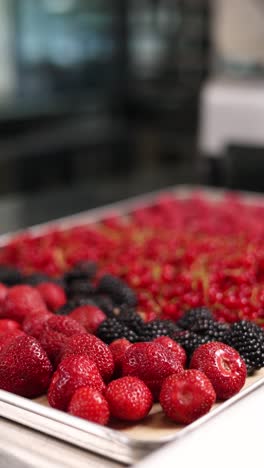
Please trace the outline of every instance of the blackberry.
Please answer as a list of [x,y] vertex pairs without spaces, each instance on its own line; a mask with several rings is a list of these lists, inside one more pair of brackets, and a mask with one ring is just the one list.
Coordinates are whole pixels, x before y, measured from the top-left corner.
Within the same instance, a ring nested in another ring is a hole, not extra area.
[[100,325],[97,330],[97,336],[103,341],[108,344],[109,344],[115,340],[121,338],[125,338],[132,343],[138,342],[138,337],[134,331],[130,329],[124,324],[115,318],[108,318],[103,322]]
[[112,299],[117,305],[125,304],[130,307],[135,307],[137,304],[137,299],[135,294],[133,290],[124,282],[120,279],[114,276],[110,275],[104,275],[99,282],[98,287],[98,292],[109,295]]
[[70,282],[70,284],[67,284],[65,288],[66,294],[68,298],[72,298],[77,297],[75,298],[81,297],[85,298],[90,296],[91,295],[95,292],[95,287],[86,279],[75,279]]
[[201,345],[207,343],[211,341],[208,337],[199,335],[196,333],[192,332],[188,330],[181,330],[173,334],[172,338],[184,348],[186,352],[188,361],[189,362],[193,353],[197,347],[198,348]]
[[95,262],[91,261],[80,261],[70,270],[64,274],[64,278],[66,283],[69,284],[73,280],[83,279],[90,280],[94,277],[97,271],[97,265]]
[[224,339],[226,344],[230,345],[237,350],[246,363],[248,375],[253,374],[255,370],[258,370],[264,366],[264,331],[257,324],[245,320],[241,320],[243,321],[236,322],[231,325],[229,330],[226,334]]
[[70,300],[69,301],[54,312],[58,315],[67,315],[71,313],[72,311],[78,307],[85,305],[96,305],[93,301],[89,299],[79,298],[75,298]]
[[213,316],[210,310],[206,307],[199,307],[197,308],[190,309],[177,321],[177,325],[181,328],[188,330],[196,331],[195,328],[205,329],[208,325],[208,322],[214,320]]
[[22,283],[33,286],[36,286],[44,282],[51,282],[59,285],[60,286],[64,287],[64,283],[62,278],[53,278],[41,273],[34,273],[32,274],[23,276],[22,281]]
[[151,341],[161,336],[168,336],[170,337],[174,335],[178,329],[178,328],[175,324],[175,323],[169,320],[154,320],[147,323],[143,323],[143,325],[141,328],[141,332],[139,337],[139,341]]
[[18,269],[4,265],[0,265],[0,282],[8,286],[12,286],[17,284],[21,284],[23,276],[21,272]]
[[129,309],[126,307],[122,306],[119,308],[115,308],[112,313],[117,319],[129,328],[133,330],[136,334],[140,334],[141,333],[144,326],[145,325],[143,320],[139,315],[134,309]]
[[230,327],[227,323],[223,323],[217,322],[212,321],[208,328],[203,336],[207,338],[211,341],[218,341],[223,342],[227,333],[228,333]]
[[107,316],[111,316],[113,315],[113,311],[115,306],[111,298],[107,296],[98,294],[95,294],[90,297],[90,301],[100,308]]

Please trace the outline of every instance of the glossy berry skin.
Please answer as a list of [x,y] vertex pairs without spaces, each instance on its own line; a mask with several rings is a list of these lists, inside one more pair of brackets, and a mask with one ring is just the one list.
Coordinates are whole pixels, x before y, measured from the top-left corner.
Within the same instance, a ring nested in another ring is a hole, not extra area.
[[161,336],[163,337],[159,337],[154,340],[154,343],[158,343],[171,351],[174,355],[176,360],[184,367],[186,366],[187,356],[185,351],[183,347],[172,339],[166,336]]
[[190,362],[190,367],[204,372],[210,380],[215,390],[218,400],[225,400],[238,393],[245,383],[247,372],[246,364],[237,351],[233,348],[220,342],[210,342],[202,345],[195,350]]
[[109,348],[113,356],[114,362],[114,373],[116,377],[117,377],[121,376],[122,370],[122,364],[124,356],[126,351],[131,345],[131,343],[125,338],[121,338],[112,342],[109,346]]
[[70,356],[62,361],[53,375],[48,391],[48,402],[54,408],[66,411],[70,401],[75,391],[79,388],[87,386],[91,386],[101,392],[106,388],[98,369],[95,363],[85,355],[79,355],[77,356]]
[[52,363],[56,366],[59,361],[60,356],[61,352],[67,341],[70,337],[76,334],[84,333],[85,329],[76,321],[67,317],[54,315],[44,322],[41,335],[39,337],[40,342],[47,353]]
[[205,414],[210,410],[216,399],[216,393],[209,379],[201,372],[197,370],[187,370],[181,375],[171,375],[165,379],[162,385],[159,401],[166,415],[172,420],[180,424],[189,424]]
[[55,315],[47,310],[40,313],[33,313],[26,316],[22,324],[22,328],[25,333],[29,335],[33,336],[39,340],[41,340],[40,339],[42,335],[44,323],[49,319],[53,317]]
[[48,309],[54,312],[65,304],[67,300],[66,295],[63,288],[60,286],[52,282],[43,282],[36,286],[36,288],[39,292],[46,305]]
[[0,388],[7,391],[29,398],[33,398],[42,395],[47,390],[52,374],[52,366],[45,352],[38,341],[34,338],[26,335],[21,335],[12,340],[2,348],[0,355]]
[[114,371],[114,362],[112,354],[108,346],[104,343],[98,338],[91,334],[87,333],[85,334],[77,334],[68,339],[63,348],[61,355],[61,359],[73,355],[79,355],[81,354],[86,355],[95,362],[102,377],[105,381],[109,381]]
[[106,400],[101,392],[92,387],[82,387],[76,390],[73,395],[70,401],[68,408],[68,412],[73,415],[87,420],[98,424],[105,425],[108,423],[110,415],[109,406]]
[[174,373],[179,374],[183,373],[183,367],[175,358],[172,351],[157,343],[151,342],[135,343],[129,347],[126,352],[122,364],[122,371],[123,375],[135,376],[143,380],[153,393],[154,397],[157,398],[163,381],[166,377]]
[[126,376],[109,382],[109,384],[105,392],[105,397],[109,405],[111,415],[119,419],[129,421],[140,421],[148,415],[153,403],[152,393],[143,381],[136,377]]
[[7,319],[0,319],[0,335],[11,332],[17,330],[21,329],[21,325],[17,322],[13,320]]
[[30,286],[26,285],[17,285],[9,288],[8,293],[6,297],[3,309],[3,316],[16,321],[22,323],[26,316],[32,313],[41,313],[47,310],[46,306],[41,296],[38,291],[34,288]]
[[70,318],[74,319],[78,322],[85,328],[87,332],[94,334],[97,330],[100,324],[107,318],[105,314],[102,310],[95,306],[91,305],[83,305],[73,310],[69,315]]

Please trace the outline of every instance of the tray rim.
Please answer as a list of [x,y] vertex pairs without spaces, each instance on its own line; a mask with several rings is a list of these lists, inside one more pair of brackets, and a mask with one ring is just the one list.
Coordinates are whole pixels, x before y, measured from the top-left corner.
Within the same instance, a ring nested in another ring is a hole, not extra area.
[[[233,405],[264,384],[264,376],[258,378],[254,383],[250,384],[233,397],[217,406],[204,416],[173,434],[163,436],[159,439],[143,440],[132,437],[119,430],[101,426],[97,424],[83,420],[39,403],[0,389],[0,416],[65,441],[125,464],[135,463],[151,452],[170,442],[178,439],[187,435],[198,427],[214,417],[220,412]],[[181,184],[181,185],[167,187],[144,194],[64,217],[59,218],[0,235],[0,248],[21,234],[41,235],[52,228],[60,231],[72,227],[97,222],[104,217],[113,213],[126,214],[134,208],[146,207],[152,204],[156,197],[171,193],[180,198],[187,198],[197,193],[204,195],[210,199],[220,199],[228,194],[241,196],[245,203],[259,203],[264,204],[264,196],[258,193],[236,191],[197,185],[193,186]],[[98,446],[92,448],[81,440],[68,440],[63,433],[63,426],[70,428],[94,437],[106,444],[109,451],[109,445],[114,444],[115,448],[112,453],[106,452],[105,448]],[[53,434],[52,428],[38,427],[37,423],[30,422],[29,414],[62,425],[61,433]],[[10,408],[19,410],[20,414],[9,414]]]

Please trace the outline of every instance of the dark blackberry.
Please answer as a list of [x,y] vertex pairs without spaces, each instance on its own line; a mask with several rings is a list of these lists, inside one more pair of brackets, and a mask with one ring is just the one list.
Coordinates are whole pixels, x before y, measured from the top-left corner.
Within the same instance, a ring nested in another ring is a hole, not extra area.
[[67,284],[74,280],[82,279],[91,280],[95,275],[97,271],[97,265],[95,262],[91,261],[80,261],[70,270],[65,273],[64,275],[64,279]]
[[143,323],[143,325],[141,328],[141,332],[139,337],[139,341],[152,341],[152,340],[161,336],[169,336],[169,337],[173,336],[176,331],[179,330],[175,323],[169,320],[154,320],[147,323]]
[[113,311],[115,307],[115,306],[111,298],[107,296],[98,294],[95,294],[90,297],[90,300],[97,306],[108,316],[113,316]]
[[23,276],[22,281],[23,284],[27,284],[32,286],[36,286],[44,282],[51,282],[59,285],[60,286],[64,287],[64,283],[62,278],[53,278],[41,273],[34,273],[32,274]]
[[90,296],[91,295],[95,292],[95,287],[86,279],[74,279],[68,284],[67,284],[65,288],[66,294],[68,298],[81,297],[85,298]]
[[230,326],[226,323],[215,322],[213,320],[209,325],[204,335],[202,335],[211,340],[212,341],[218,341],[223,342],[227,333],[228,333]]
[[103,341],[108,344],[109,344],[115,340],[121,338],[125,338],[133,343],[138,341],[138,337],[134,331],[130,329],[124,324],[115,318],[108,318],[103,322],[100,325],[97,330],[97,336]]
[[143,320],[139,315],[134,309],[128,309],[127,307],[121,306],[120,308],[116,307],[113,311],[112,313],[114,317],[115,317],[121,322],[129,328],[133,330],[136,334],[140,334],[141,333],[144,326],[145,325]]
[[101,279],[98,284],[98,292],[109,295],[112,299],[117,305],[125,304],[130,307],[135,307],[137,304],[137,299],[135,294],[133,290],[124,282],[120,279],[111,275],[104,275]]
[[23,276],[21,272],[18,269],[4,265],[0,265],[0,283],[2,283],[8,286],[12,286],[17,284],[21,284]]
[[[214,320],[213,316],[210,310],[206,307],[199,307],[197,308],[190,309],[177,321],[177,325],[181,328],[194,331],[196,327],[200,328],[201,330],[207,327],[208,323],[208,321],[210,321]],[[197,325],[198,321],[200,323]]]
[[192,355],[196,348],[203,344],[212,341],[205,336],[202,336],[188,330],[180,330],[182,331],[178,331],[171,337],[184,348],[186,352],[188,361],[189,362]]
[[257,324],[245,320],[241,320],[243,321],[236,322],[231,325],[229,330],[226,334],[224,339],[226,344],[230,345],[237,350],[246,363],[248,375],[254,373],[254,371],[264,367],[264,331]]
[[58,309],[57,309],[55,313],[58,315],[67,315],[71,312],[78,307],[85,305],[96,305],[93,301],[89,299],[79,298],[73,298],[75,299],[68,300],[68,302]]

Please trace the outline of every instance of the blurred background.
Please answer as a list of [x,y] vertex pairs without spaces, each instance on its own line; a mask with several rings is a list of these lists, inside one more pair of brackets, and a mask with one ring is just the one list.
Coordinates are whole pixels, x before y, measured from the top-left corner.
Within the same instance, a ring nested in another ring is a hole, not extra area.
[[0,233],[69,214],[156,189],[179,184],[208,185],[259,191],[264,189],[262,173],[264,138],[264,27],[264,0],[0,0]]

